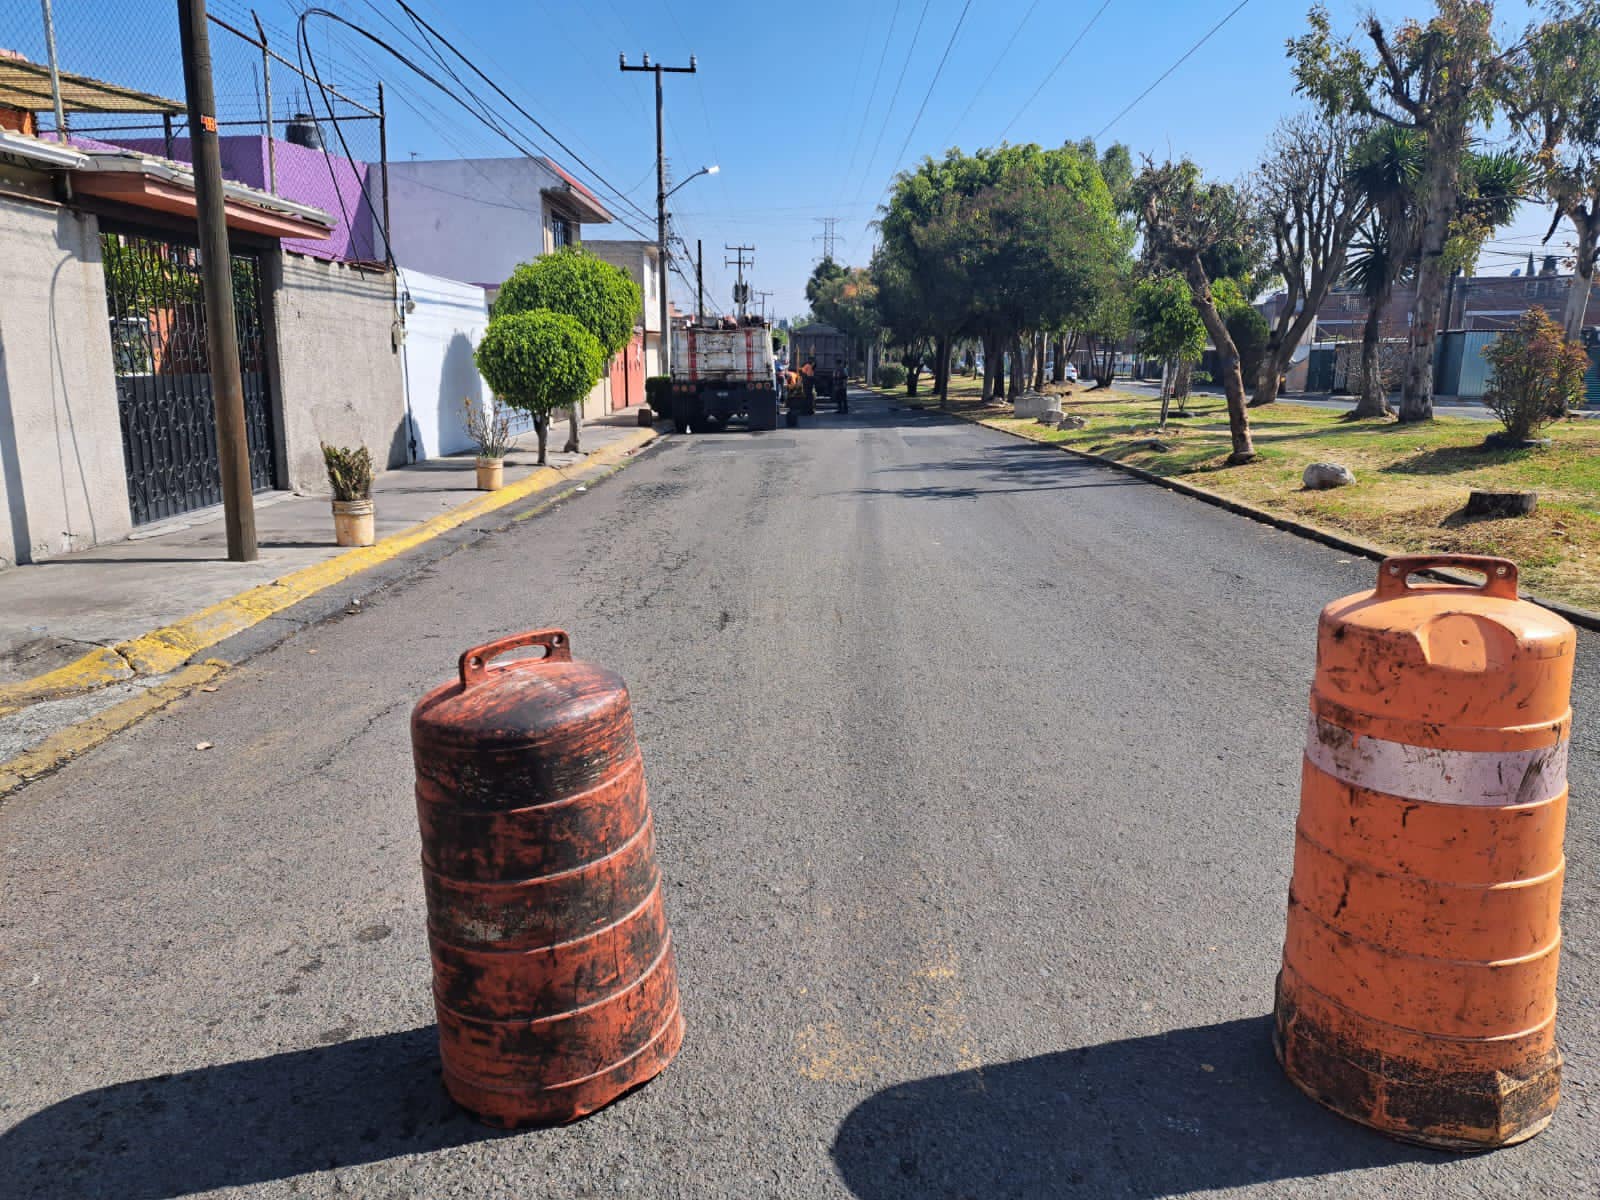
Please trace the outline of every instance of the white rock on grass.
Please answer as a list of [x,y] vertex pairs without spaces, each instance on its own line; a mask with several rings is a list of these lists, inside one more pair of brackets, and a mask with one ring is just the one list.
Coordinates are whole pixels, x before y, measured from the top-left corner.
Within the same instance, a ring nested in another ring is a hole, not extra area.
[[1326,490],[1356,483],[1355,475],[1346,467],[1337,463],[1319,462],[1308,465],[1303,474],[1303,484],[1306,489],[1315,490]]

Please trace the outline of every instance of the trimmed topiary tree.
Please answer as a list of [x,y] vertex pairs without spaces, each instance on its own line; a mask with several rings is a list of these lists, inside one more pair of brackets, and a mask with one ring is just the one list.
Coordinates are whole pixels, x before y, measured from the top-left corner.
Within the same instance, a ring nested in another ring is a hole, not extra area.
[[557,409],[579,403],[599,379],[607,359],[599,342],[574,318],[544,309],[492,317],[475,355],[478,369],[502,401],[533,416],[538,440],[538,464],[545,465],[550,414]]
[[[642,291],[627,272],[573,245],[518,266],[502,286],[491,309],[492,318],[546,309],[577,320],[602,347],[603,365],[629,344],[642,313]],[[571,407],[568,451],[578,451],[581,395]]]

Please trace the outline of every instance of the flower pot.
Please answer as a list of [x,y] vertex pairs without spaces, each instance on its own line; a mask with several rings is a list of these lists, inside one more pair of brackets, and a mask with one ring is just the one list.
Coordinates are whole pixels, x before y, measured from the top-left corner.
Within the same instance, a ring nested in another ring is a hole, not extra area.
[[360,547],[373,545],[375,538],[375,526],[374,503],[371,499],[356,500],[334,500],[332,504],[335,528],[336,544],[341,547]]
[[477,490],[490,491],[499,490],[503,483],[504,458],[477,457],[476,463]]

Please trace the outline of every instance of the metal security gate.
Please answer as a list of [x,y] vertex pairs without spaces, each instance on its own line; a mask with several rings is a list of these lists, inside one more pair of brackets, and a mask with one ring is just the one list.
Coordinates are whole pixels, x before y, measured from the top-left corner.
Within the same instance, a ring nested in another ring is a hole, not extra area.
[[[101,240],[130,507],[134,524],[144,524],[221,503],[222,497],[199,252],[194,246],[136,233],[103,233]],[[259,256],[236,252],[232,257],[233,295],[243,381],[251,484],[257,492],[275,486],[276,454],[261,310],[261,268]]]

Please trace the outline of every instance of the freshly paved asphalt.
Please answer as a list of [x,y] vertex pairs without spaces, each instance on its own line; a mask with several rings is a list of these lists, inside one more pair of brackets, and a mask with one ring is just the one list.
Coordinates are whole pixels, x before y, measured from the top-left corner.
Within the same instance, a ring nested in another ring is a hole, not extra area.
[[[1600,817],[1595,806],[1600,643],[1582,636],[1561,1003],[1567,1082],[1555,1124],[1524,1147],[1463,1159],[1400,1146],[1328,1115],[1285,1083],[1269,1050],[1267,1014],[1281,941],[1315,615],[1325,601],[1369,584],[1374,566],[1002,434],[868,402],[795,431],[676,438],[586,494],[420,568],[349,616],[311,627],[0,808],[0,1190],[8,1197],[298,1196],[971,1198],[1068,1196],[1479,1197],[1600,1195]],[[647,761],[690,1027],[683,1055],[661,1078],[598,1115],[565,1129],[495,1135],[454,1111],[438,1089],[406,720],[410,706],[472,642],[544,623],[566,626],[578,653],[617,668],[630,682]]]

